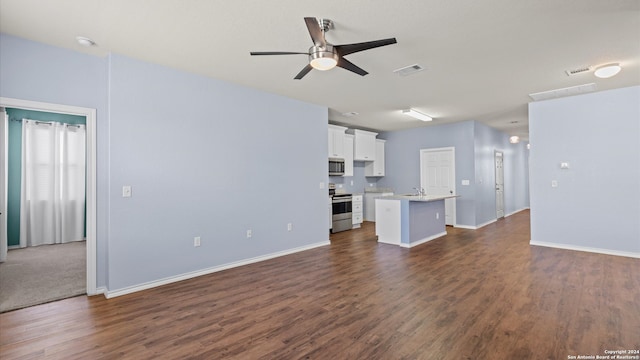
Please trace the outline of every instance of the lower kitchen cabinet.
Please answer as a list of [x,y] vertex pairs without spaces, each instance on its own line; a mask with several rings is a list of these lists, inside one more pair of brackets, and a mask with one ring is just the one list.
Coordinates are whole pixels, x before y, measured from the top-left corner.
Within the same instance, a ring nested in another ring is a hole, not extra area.
[[353,228],[360,228],[363,221],[363,195],[355,195],[355,193],[352,197],[352,220]]

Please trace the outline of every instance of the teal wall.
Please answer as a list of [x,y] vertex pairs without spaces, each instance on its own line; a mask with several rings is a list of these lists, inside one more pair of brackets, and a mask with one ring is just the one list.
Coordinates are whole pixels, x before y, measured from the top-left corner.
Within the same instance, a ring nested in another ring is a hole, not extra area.
[[9,117],[8,132],[8,180],[7,184],[8,188],[7,211],[7,228],[8,246],[15,246],[19,245],[20,235],[20,212],[21,178],[22,120],[24,118],[43,121],[49,121],[73,124],[86,124],[86,118],[81,116],[53,113],[7,108],[6,111]]

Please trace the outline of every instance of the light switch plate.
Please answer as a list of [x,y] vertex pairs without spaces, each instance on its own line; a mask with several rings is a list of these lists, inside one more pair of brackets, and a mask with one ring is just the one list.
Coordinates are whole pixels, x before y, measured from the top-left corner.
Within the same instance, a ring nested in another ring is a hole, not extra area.
[[131,186],[123,186],[122,189],[122,197],[131,197],[132,195],[132,191]]
[[551,182],[551,186],[554,188],[558,187],[558,183],[557,180],[552,180]]
[[461,184],[465,186],[471,185],[470,184],[470,180],[462,180]]

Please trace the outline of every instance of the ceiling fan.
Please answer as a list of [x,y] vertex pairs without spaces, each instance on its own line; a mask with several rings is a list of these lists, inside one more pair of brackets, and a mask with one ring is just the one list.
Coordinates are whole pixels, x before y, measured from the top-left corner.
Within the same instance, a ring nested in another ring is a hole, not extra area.
[[325,38],[325,34],[329,29],[333,28],[333,22],[328,19],[321,19],[319,20],[314,17],[305,17],[304,19],[308,30],[314,45],[309,48],[308,52],[250,52],[251,55],[288,55],[301,54],[308,55],[309,59],[309,63],[298,73],[294,79],[300,80],[313,69],[322,70],[328,70],[337,66],[363,76],[369,73],[344,58],[344,56],[357,52],[397,43],[396,39],[392,38],[351,44],[339,45],[333,45],[327,42]]

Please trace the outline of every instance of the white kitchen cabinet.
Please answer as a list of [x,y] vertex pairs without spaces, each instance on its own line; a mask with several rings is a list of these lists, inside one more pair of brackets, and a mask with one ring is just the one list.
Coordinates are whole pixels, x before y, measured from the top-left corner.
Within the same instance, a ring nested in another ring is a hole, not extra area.
[[363,195],[358,195],[354,194],[352,197],[352,222],[353,228],[357,228],[361,227],[361,223],[363,222]]
[[328,158],[340,158],[344,159],[345,153],[344,145],[345,131],[348,129],[345,127],[334,125],[328,124]]
[[354,130],[354,160],[359,161],[374,161],[376,154],[376,139],[377,133],[367,131],[359,130]]
[[344,160],[345,162],[344,177],[350,176],[354,176],[354,166],[353,162],[354,154],[354,136],[349,134],[344,134]]
[[365,176],[376,177],[381,177],[385,175],[385,144],[386,140],[380,139],[376,139],[375,146],[375,160],[372,162],[367,162],[365,165]]

